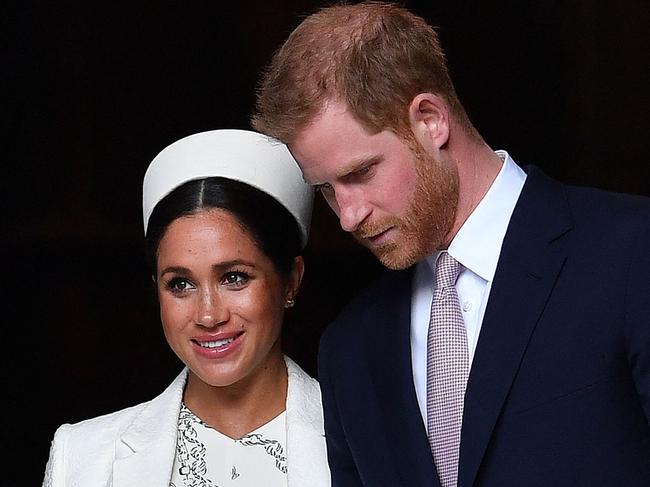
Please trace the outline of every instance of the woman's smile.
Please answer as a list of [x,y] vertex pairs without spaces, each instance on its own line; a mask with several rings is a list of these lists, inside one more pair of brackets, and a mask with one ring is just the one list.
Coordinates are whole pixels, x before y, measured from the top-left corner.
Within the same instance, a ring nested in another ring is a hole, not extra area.
[[191,339],[191,341],[196,347],[196,353],[200,354],[203,357],[210,359],[219,359],[227,356],[231,353],[237,350],[242,343],[244,339],[245,332],[242,331],[234,333],[221,333],[217,336],[200,337]]

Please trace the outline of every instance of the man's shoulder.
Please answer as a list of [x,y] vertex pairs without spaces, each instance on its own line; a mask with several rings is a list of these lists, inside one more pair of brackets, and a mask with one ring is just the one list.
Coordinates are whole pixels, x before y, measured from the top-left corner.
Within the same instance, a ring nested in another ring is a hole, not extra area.
[[565,186],[572,207],[581,214],[596,215],[600,215],[605,218],[609,217],[618,219],[623,218],[628,219],[647,218],[650,214],[650,198],[645,196],[626,193],[615,192],[591,187],[575,186]]
[[612,246],[616,245],[624,254],[632,250],[628,245],[635,246],[640,239],[646,241],[650,239],[650,198],[644,196],[631,194],[614,192],[591,187],[565,185],[565,190],[573,224],[574,236],[574,243],[583,247],[585,243],[592,246],[609,242]]
[[[577,217],[587,214],[591,217],[595,216],[604,218],[611,217],[628,217],[632,218],[647,217],[650,212],[650,197],[636,194],[618,192],[584,185],[571,184],[558,181],[548,176],[535,166],[527,166],[526,170],[529,177],[529,183],[524,188],[532,187],[534,192],[538,188],[554,188],[564,194],[572,210]],[[527,194],[526,189],[523,194]]]
[[641,232],[648,233],[650,226],[650,198],[645,196],[618,192],[586,186],[569,184],[556,181],[534,166],[527,166],[528,177],[513,216],[513,221],[517,222],[516,230],[534,234],[544,232],[546,228],[553,229],[560,226],[572,230],[572,234],[583,239],[596,239],[600,241],[620,238],[625,235],[636,236]]

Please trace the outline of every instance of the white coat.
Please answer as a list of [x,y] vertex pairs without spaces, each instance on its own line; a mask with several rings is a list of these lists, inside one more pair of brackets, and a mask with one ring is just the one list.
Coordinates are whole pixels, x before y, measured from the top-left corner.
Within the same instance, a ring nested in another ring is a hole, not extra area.
[[[57,429],[52,444],[43,484],[44,487],[169,487],[176,447],[178,418],[187,374],[186,368],[164,392],[152,400],[114,413],[73,424],[65,424]],[[328,487],[330,480],[323,426],[323,418],[320,389],[317,381],[310,377],[292,360],[285,356],[288,372],[288,387],[286,404],[287,468],[288,487]]]

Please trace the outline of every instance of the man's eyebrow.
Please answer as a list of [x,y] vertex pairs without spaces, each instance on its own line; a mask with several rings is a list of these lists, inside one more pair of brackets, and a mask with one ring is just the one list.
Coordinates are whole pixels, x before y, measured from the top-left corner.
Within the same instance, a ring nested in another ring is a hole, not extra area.
[[[338,172],[335,177],[335,179],[345,179],[360,169],[379,162],[383,161],[383,156],[376,154],[368,154],[352,160],[343,166]],[[322,182],[312,182],[305,178],[303,173],[303,181],[317,190],[324,185],[332,181]]]
[[375,164],[381,161],[382,157],[377,154],[371,154],[354,159],[344,166],[337,176],[337,178],[343,179],[348,176],[361,169],[370,165]]

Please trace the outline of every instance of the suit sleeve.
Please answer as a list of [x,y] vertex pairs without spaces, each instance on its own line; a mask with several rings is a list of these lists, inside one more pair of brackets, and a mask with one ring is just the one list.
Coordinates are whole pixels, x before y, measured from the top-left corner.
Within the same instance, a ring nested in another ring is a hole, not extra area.
[[325,432],[329,465],[332,479],[332,487],[350,487],[363,486],[341,422],[335,389],[336,380],[341,378],[333,375],[331,368],[332,358],[336,356],[336,349],[329,346],[330,342],[326,333],[320,343],[318,358],[318,371],[323,401]]
[[65,463],[65,454],[69,425],[65,424],[58,428],[52,442],[46,467],[42,487],[65,487],[64,469]]
[[629,360],[637,391],[643,407],[648,424],[650,424],[650,217],[647,217],[636,246],[636,252],[632,257],[630,265],[629,280],[626,292],[626,340]]

